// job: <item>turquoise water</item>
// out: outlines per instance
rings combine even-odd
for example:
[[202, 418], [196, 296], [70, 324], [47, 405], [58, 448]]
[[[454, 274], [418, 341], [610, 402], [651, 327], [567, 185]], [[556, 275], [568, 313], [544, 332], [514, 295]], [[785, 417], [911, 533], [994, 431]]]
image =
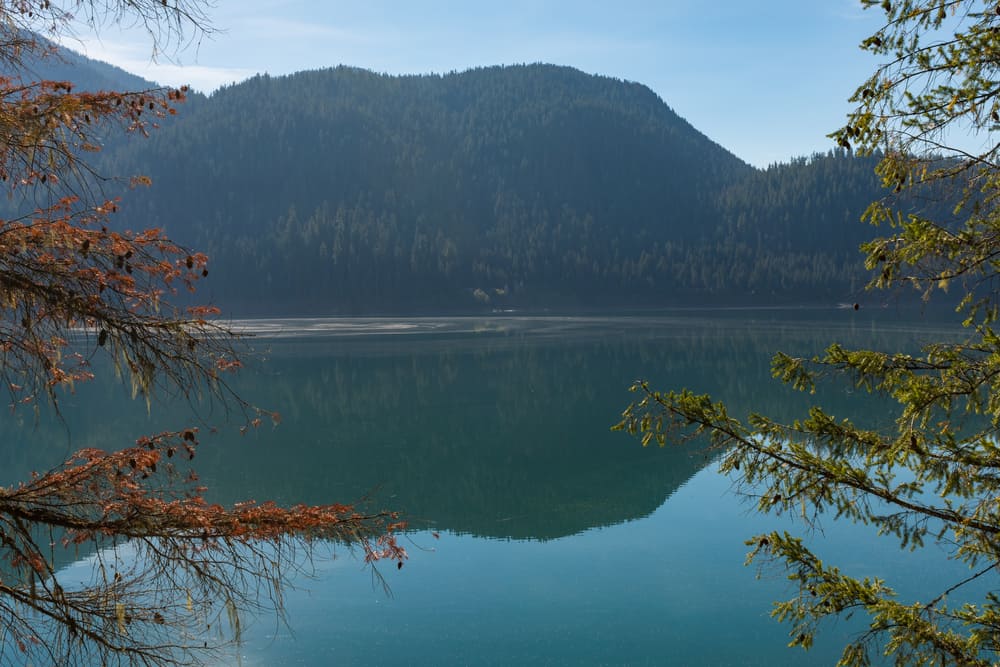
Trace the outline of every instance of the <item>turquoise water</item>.
[[[663, 388], [686, 386], [727, 400], [736, 415], [751, 409], [791, 419], [815, 399], [839, 414], [877, 425], [892, 420], [887, 404], [865, 400], [843, 385], [812, 398], [787, 391], [769, 378], [769, 360], [774, 351], [813, 352], [835, 340], [848, 345], [912, 348], [942, 333], [937, 326], [880, 312], [875, 320], [846, 310], [820, 314], [751, 312], [671, 317], [256, 321], [242, 324], [257, 332], [254, 357], [237, 384], [242, 396], [282, 413], [282, 425], [239, 438], [217, 412], [202, 415], [220, 431], [204, 438], [196, 464], [212, 500], [227, 502], [247, 498], [316, 503], [367, 499], [371, 506], [400, 510], [411, 523], [405, 567], [381, 567], [390, 595], [348, 550], [320, 548], [313, 578], [301, 577], [286, 598], [287, 626], [266, 613], [250, 621], [242, 643], [222, 661], [254, 665], [665, 665], [833, 665], [843, 642], [863, 626], [860, 619], [830, 625], [810, 652], [786, 648], [787, 629], [768, 618], [771, 602], [790, 594], [782, 572], [743, 567], [746, 537], [773, 529], [802, 530], [791, 518], [760, 517], [731, 492], [731, 482], [714, 472], [713, 453], [696, 446], [644, 450], [635, 439], [608, 430], [631, 397], [626, 388], [640, 376]], [[120, 388], [95, 386], [63, 399], [66, 425], [11, 423], [5, 442], [29, 439], [34, 446], [9, 449], [3, 483], [50, 464], [57, 453], [120, 436], [124, 442], [158, 428], [187, 426], [185, 406], [156, 407], [152, 414], [129, 402]], [[862, 528], [828, 523], [812, 538], [823, 557], [850, 572], [901, 579], [908, 594], [942, 581], [944, 553], [933, 547], [913, 556]]]

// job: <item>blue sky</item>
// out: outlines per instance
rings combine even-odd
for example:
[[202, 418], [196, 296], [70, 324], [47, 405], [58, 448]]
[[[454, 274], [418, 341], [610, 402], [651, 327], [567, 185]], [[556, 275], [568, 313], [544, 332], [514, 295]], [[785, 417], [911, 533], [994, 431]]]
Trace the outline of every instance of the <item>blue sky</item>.
[[701, 131], [751, 164], [762, 166], [833, 147], [825, 135], [840, 126], [850, 107], [846, 100], [878, 62], [857, 48], [858, 43], [881, 25], [878, 10], [861, 11], [859, 0], [681, 0], [469, 1], [309, 0], [220, 0], [208, 13], [219, 32], [178, 49], [171, 44], [152, 62], [152, 44], [142, 31], [103, 27], [96, 39], [82, 30], [66, 45], [166, 85], [188, 83], [205, 92], [263, 71], [275, 75], [344, 64], [390, 73], [440, 73], [485, 65], [545, 62], [572, 66], [584, 71], [643, 83]]

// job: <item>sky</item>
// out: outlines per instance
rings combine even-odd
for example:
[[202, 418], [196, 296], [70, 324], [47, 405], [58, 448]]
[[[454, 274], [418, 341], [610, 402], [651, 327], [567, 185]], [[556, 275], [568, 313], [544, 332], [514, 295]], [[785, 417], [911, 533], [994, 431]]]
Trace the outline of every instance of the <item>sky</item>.
[[497, 3], [474, 0], [372, 0], [345, 2], [338, 0], [219, 0], [205, 8], [214, 32], [159, 44], [158, 54], [148, 34], [134, 26], [105, 25], [95, 34], [80, 26], [64, 44], [92, 58], [109, 62], [158, 83], [175, 86], [186, 84], [206, 93], [262, 72], [277, 75], [344, 64], [392, 74], [445, 73], [483, 66], [540, 62], [571, 66], [583, 71], [645, 84], [697, 129], [744, 160], [759, 167], [830, 149], [835, 145], [826, 135], [841, 126], [851, 107], [847, 100], [879, 62], [858, 48], [858, 43], [881, 26], [879, 10], [862, 11], [859, 0], [506, 0]]

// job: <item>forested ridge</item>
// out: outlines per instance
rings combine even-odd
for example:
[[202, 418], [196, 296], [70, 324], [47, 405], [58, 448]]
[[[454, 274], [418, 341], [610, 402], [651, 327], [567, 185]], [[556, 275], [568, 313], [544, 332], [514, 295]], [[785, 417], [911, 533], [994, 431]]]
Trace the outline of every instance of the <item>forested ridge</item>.
[[127, 193], [119, 219], [125, 227], [156, 226], [212, 258], [212, 276], [205, 284], [213, 300], [241, 314], [344, 314], [740, 304], [831, 304], [860, 298], [867, 278], [856, 247], [875, 233], [859, 220], [866, 204], [881, 194], [872, 159], [858, 159], [841, 152], [802, 158], [759, 171], [699, 133], [645, 86], [546, 64], [485, 68], [443, 75], [389, 76], [347, 66], [274, 78], [263, 74], [205, 96], [193, 95], [182, 111], [148, 139], [110, 147], [100, 157], [106, 173], [149, 175], [154, 187]]

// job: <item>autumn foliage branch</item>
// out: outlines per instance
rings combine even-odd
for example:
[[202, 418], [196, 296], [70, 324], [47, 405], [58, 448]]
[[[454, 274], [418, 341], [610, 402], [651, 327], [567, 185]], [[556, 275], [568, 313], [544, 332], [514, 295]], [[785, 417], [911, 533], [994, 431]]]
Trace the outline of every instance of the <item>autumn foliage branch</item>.
[[[60, 665], [114, 656], [125, 663], [172, 664], [220, 648], [203, 637], [224, 618], [237, 641], [241, 614], [267, 600], [278, 609], [287, 574], [298, 572], [307, 561], [314, 540], [361, 549], [367, 562], [388, 558], [401, 563], [407, 555], [394, 536], [403, 526], [392, 512], [363, 514], [346, 505], [279, 507], [272, 503], [245, 502], [228, 509], [205, 501], [194, 471], [185, 465], [196, 453], [197, 431], [193, 429], [141, 438], [133, 447], [109, 453], [93, 449], [82, 450], [60, 467], [0, 493], [0, 540], [7, 562], [0, 580], [0, 613], [8, 620], [6, 632], [26, 658]], [[101, 549], [92, 559], [97, 576], [83, 589], [64, 584], [49, 552], [57, 543], [70, 548], [91, 544]], [[128, 555], [109, 547], [125, 544]]]
[[[136, 396], [152, 402], [162, 390], [179, 393], [193, 405], [206, 396], [241, 407], [250, 428], [277, 414], [255, 408], [229, 389], [225, 374], [240, 367], [238, 334], [211, 316], [219, 313], [213, 306], [177, 307], [208, 273], [208, 257], [173, 242], [159, 228], [125, 232], [112, 223], [121, 201], [103, 194], [109, 179], [97, 172], [89, 158], [113, 134], [146, 134], [175, 112], [187, 90], [79, 91], [69, 82], [25, 79], [26, 58], [60, 57], [34, 30], [53, 36], [71, 34], [74, 18], [92, 26], [125, 20], [145, 26], [157, 46], [198, 38], [212, 29], [203, 18], [203, 0], [69, 0], [0, 2], [0, 62], [8, 65], [0, 79], [0, 184], [5, 184], [12, 203], [0, 223], [0, 381], [9, 394], [11, 409], [45, 399], [57, 407], [60, 394], [93, 377], [91, 358], [105, 353]], [[241, 636], [241, 615], [265, 606], [280, 613], [288, 578], [308, 565], [317, 545], [345, 545], [362, 552], [366, 563], [389, 558], [401, 566], [407, 552], [395, 540], [403, 525], [392, 512], [362, 513], [347, 505], [277, 507], [274, 503], [248, 501], [228, 508], [207, 502], [189, 462], [196, 453], [197, 428], [140, 438], [132, 447], [82, 450], [57, 468], [0, 491], [0, 663], [163, 665], [195, 661]], [[65, 549], [86, 553], [94, 571], [86, 582], [69, 582], [55, 555]], [[131, 185], [148, 185], [150, 180], [137, 175]]]

